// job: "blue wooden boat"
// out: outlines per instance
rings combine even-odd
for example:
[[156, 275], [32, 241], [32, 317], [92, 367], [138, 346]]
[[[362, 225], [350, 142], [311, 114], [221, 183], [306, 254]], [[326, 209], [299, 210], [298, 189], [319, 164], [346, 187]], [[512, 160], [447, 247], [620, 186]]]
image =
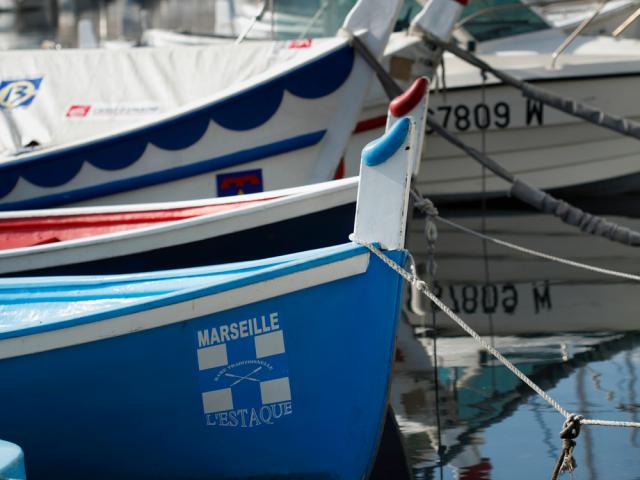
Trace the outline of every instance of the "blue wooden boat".
[[[114, 276], [18, 278], [0, 280], [0, 382], [11, 387], [4, 393], [0, 418], [0, 436], [24, 447], [30, 478], [365, 478], [373, 462], [383, 423], [394, 350], [394, 341], [403, 288], [401, 277], [356, 242], [256, 261], [200, 268]], [[355, 241], [376, 242], [393, 261], [404, 263], [404, 242], [409, 186], [417, 142], [415, 122], [406, 117], [395, 122], [386, 135], [364, 149], [355, 225]]]
[[17, 445], [0, 439], [0, 478], [6, 480], [25, 480], [26, 478], [24, 463], [24, 455], [22, 449]]

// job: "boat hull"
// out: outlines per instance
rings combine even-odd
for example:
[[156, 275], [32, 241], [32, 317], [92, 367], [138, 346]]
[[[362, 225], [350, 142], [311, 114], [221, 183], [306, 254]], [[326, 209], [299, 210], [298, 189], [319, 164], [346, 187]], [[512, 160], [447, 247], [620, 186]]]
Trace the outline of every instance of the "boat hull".
[[[265, 225], [252, 226], [229, 233], [218, 234], [213, 224], [208, 235], [200, 235], [197, 240], [165, 246], [154, 247], [152, 237], [137, 252], [116, 256], [113, 243], [89, 245], [87, 254], [97, 259], [82, 261], [72, 247], [58, 252], [28, 255], [14, 262], [2, 264], [0, 276], [115, 274], [193, 267], [257, 259], [287, 254], [300, 250], [308, 250], [336, 245], [346, 241], [353, 228], [353, 217], [355, 210], [355, 202], [348, 204], [303, 214]], [[34, 261], [42, 262], [43, 267], [34, 269]]]
[[[151, 319], [167, 325], [79, 344], [27, 354], [22, 345], [19, 356], [0, 360], [0, 379], [13, 386], [3, 399], [0, 428], [5, 438], [20, 443], [27, 453], [28, 478], [364, 478], [374, 459], [385, 413], [402, 281], [394, 272], [376, 258], [370, 258], [366, 271], [322, 284], [315, 271], [316, 285], [244, 305], [206, 315], [207, 297], [197, 298], [172, 306], [176, 319]], [[240, 327], [240, 338], [233, 340], [223, 336], [225, 325], [227, 334]], [[253, 335], [242, 335], [243, 327], [239, 323], [248, 319]], [[220, 360], [217, 336], [224, 342], [225, 358]], [[65, 342], [73, 342], [78, 330], [65, 332]], [[385, 295], [371, 295], [371, 288], [385, 288]], [[403, 252], [390, 252], [392, 259], [402, 262]], [[159, 315], [154, 310], [139, 315]]]
[[0, 246], [13, 247], [0, 250], [0, 276], [130, 273], [208, 265], [265, 258], [344, 243], [352, 231], [358, 179], [346, 179], [325, 184], [275, 192], [272, 199], [266, 194], [242, 196], [236, 201], [215, 200], [202, 202], [151, 204], [114, 207], [64, 209], [53, 211], [34, 211], [0, 214]]
[[[450, 87], [446, 93], [435, 92], [431, 95], [429, 115], [467, 144], [486, 153], [518, 178], [538, 187], [562, 195], [613, 195], [638, 191], [638, 172], [637, 159], [640, 154], [640, 144], [636, 139], [624, 136], [559, 112], [524, 97], [514, 88], [488, 83], [483, 97], [481, 85], [477, 84], [469, 87]], [[508, 183], [487, 171], [484, 189], [481, 165], [437, 135], [427, 134], [428, 147], [423, 157], [417, 183], [422, 192], [440, 203], [478, 200], [484, 194], [494, 197], [505, 197], [510, 187]], [[532, 79], [538, 87], [601, 108], [606, 112], [636, 120], [640, 119], [640, 101], [634, 96], [620, 93], [633, 91], [640, 75], [627, 73], [595, 76], [581, 75], [568, 78]], [[377, 136], [384, 127], [370, 121], [381, 117], [383, 108], [370, 108], [360, 117], [370, 122], [359, 124], [361, 128], [352, 138], [347, 151], [346, 176], [356, 174], [359, 151], [368, 141]]]
[[[434, 291], [447, 305], [477, 332], [484, 335], [529, 335], [576, 332], [639, 331], [640, 308], [637, 303], [628, 300], [637, 296], [640, 287], [638, 282], [570, 266], [525, 254], [476, 238], [442, 224], [438, 224], [439, 233], [436, 256], [438, 266]], [[638, 274], [631, 259], [634, 251], [628, 246], [590, 235], [548, 216], [536, 214], [501, 214], [490, 211], [485, 217], [485, 231], [492, 237], [563, 258], [615, 271]], [[414, 221], [409, 245], [420, 271], [426, 271], [427, 247], [423, 232], [424, 221]], [[464, 336], [464, 331], [442, 312], [437, 312], [437, 324], [443, 335]], [[474, 216], [455, 218], [456, 222], [476, 231], [481, 231], [483, 220], [478, 211]], [[640, 227], [638, 219], [612, 217], [612, 221], [636, 230]], [[417, 294], [415, 299], [431, 322], [430, 306]], [[420, 325], [419, 315], [414, 324]]]

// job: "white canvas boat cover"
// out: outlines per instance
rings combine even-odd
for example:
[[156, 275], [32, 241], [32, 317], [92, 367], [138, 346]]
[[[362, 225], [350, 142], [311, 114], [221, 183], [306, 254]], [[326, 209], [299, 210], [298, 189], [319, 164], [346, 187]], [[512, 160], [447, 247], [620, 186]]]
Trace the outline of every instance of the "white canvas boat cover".
[[290, 64], [297, 64], [315, 56], [320, 48], [324, 51], [345, 40], [333, 39], [270, 42], [266, 41], [196, 47], [143, 48], [119, 50], [94, 49], [80, 50], [45, 50], [0, 52], [0, 158], [14, 155], [30, 145], [48, 147], [65, 144], [122, 129], [129, 126], [155, 120], [181, 107], [203, 104], [263, 72], [280, 70]]

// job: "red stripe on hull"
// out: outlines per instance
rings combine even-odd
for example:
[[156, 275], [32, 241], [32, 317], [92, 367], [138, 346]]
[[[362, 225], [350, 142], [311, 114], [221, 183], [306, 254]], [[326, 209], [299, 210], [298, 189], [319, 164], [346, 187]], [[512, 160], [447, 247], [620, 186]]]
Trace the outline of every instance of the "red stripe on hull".
[[122, 212], [42, 217], [28, 217], [0, 220], [0, 250], [33, 246], [107, 234], [143, 228], [210, 214], [229, 211], [262, 203], [271, 199], [263, 199], [253, 201], [160, 210]]

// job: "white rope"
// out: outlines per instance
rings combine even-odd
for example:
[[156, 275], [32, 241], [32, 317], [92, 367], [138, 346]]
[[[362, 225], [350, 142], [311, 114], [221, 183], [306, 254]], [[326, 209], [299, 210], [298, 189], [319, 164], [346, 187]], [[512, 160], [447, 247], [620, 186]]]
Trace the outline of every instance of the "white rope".
[[429, 217], [433, 217], [439, 221], [458, 230], [486, 241], [527, 254], [573, 267], [611, 276], [633, 281], [640, 281], [640, 275], [637, 275], [599, 267], [567, 259], [538, 251], [489, 236], [466, 227], [440, 216], [438, 210], [429, 199], [424, 197], [413, 188], [411, 194], [415, 201], [414, 206]]
[[[357, 243], [367, 248], [389, 267], [396, 272], [419, 291], [426, 296], [478, 343], [548, 403], [568, 420], [572, 415], [535, 383], [531, 380], [496, 349], [489, 344], [435, 295], [431, 291], [427, 283], [421, 280], [414, 274], [406, 270], [383, 254], [380, 250], [371, 243], [356, 239], [352, 233], [349, 238], [355, 243]], [[581, 418], [579, 423], [593, 425], [627, 427], [640, 428], [640, 422], [630, 422], [588, 419]]]
[[637, 275], [599, 267], [563, 258], [517, 245], [503, 240], [498, 239], [476, 231], [441, 217], [438, 215], [434, 217], [439, 221], [454, 228], [484, 240], [524, 253], [551, 261], [586, 270], [602, 274], [634, 281], [640, 281], [640, 275]]

